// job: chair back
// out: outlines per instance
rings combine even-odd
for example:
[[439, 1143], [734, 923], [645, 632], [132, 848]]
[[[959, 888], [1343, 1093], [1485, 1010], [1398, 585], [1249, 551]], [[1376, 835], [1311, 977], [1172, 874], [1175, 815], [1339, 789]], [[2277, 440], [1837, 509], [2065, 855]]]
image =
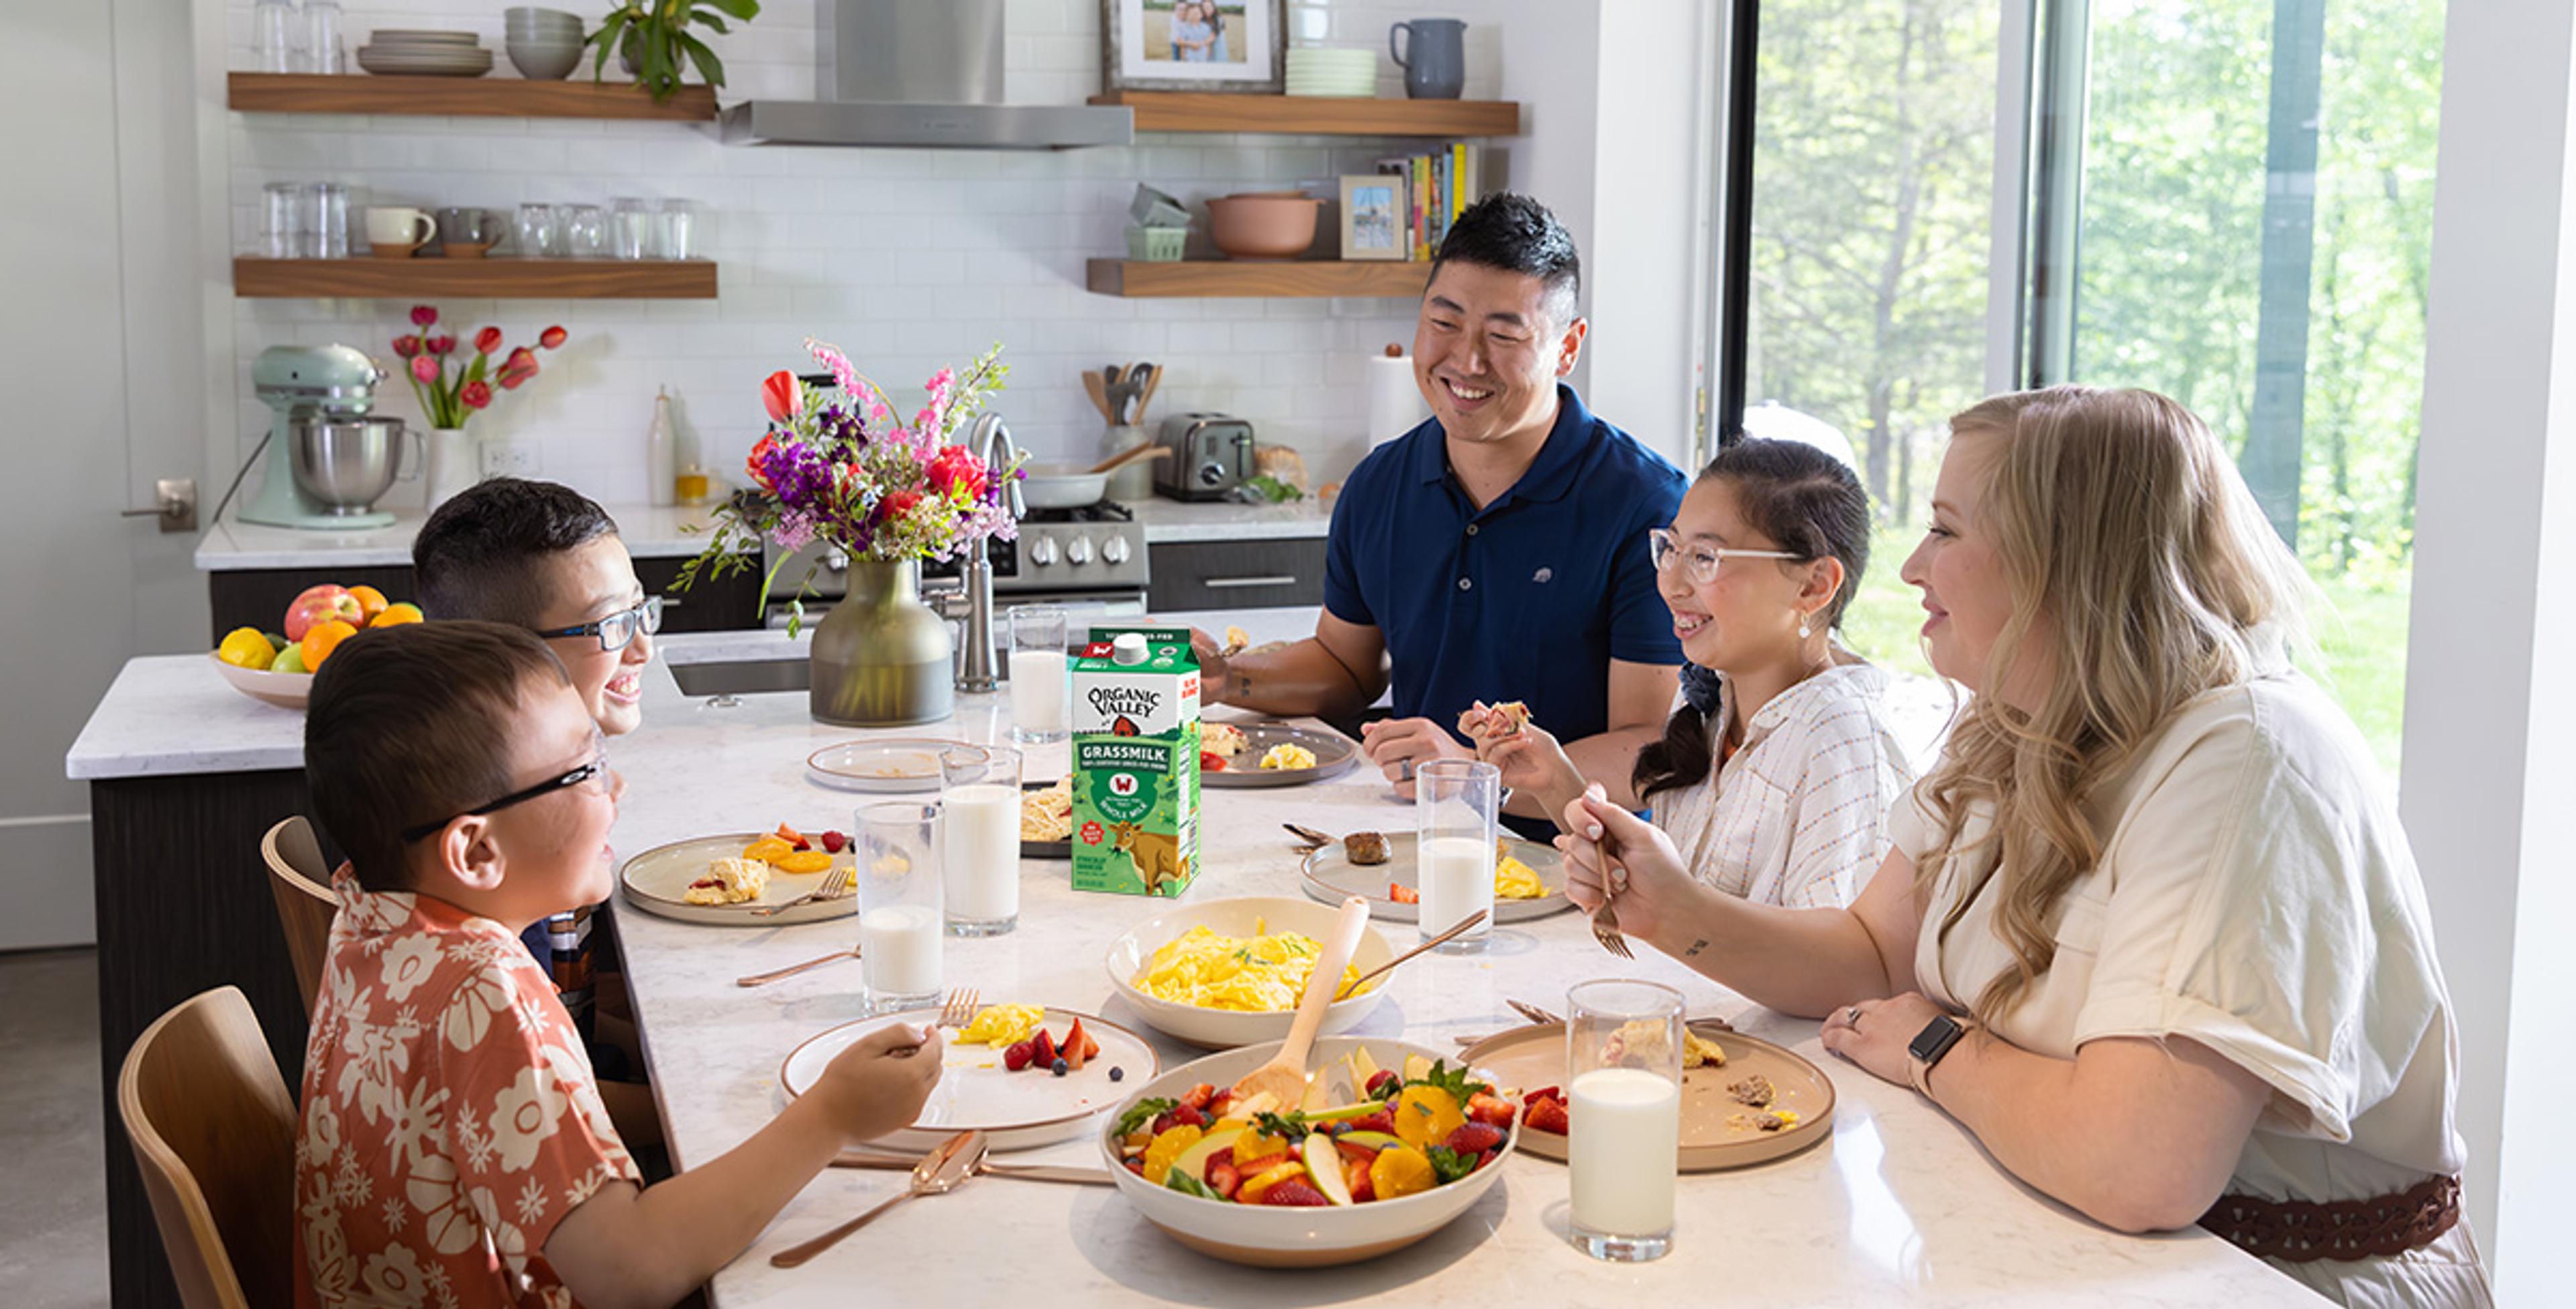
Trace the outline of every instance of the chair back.
[[117, 1088], [119, 1108], [183, 1304], [189, 1309], [229, 1309], [289, 1305], [295, 1300], [294, 1151], [298, 1115], [252, 1010], [240, 990], [227, 985], [198, 994], [160, 1017], [137, 1038], [123, 1061]]
[[331, 926], [339, 904], [329, 885], [330, 874], [309, 821], [298, 814], [278, 822], [263, 837], [260, 851], [270, 873], [270, 884], [294, 973], [309, 1017], [321, 985]]

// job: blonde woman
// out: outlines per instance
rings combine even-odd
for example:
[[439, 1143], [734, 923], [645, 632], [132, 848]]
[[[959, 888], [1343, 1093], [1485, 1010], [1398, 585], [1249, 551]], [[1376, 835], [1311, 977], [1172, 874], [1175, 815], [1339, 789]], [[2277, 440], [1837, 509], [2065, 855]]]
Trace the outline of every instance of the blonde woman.
[[1993, 398], [1955, 417], [1927, 538], [1901, 571], [1923, 593], [1933, 665], [1975, 691], [1940, 764], [1889, 817], [1894, 851], [1851, 909], [1788, 910], [1712, 894], [1688, 875], [1659, 831], [1596, 796], [1567, 806], [1570, 895], [1586, 909], [1615, 894], [1622, 927], [1770, 1008], [1824, 1018], [1825, 1047], [1886, 1080], [1911, 1084], [1971, 1130], [2000, 1163], [2026, 1182], [2118, 1230], [2143, 1232], [2203, 1224], [2344, 1305], [2485, 1306], [2492, 1300], [2459, 1208], [2453, 1026], [2418, 875], [2389, 794], [2349, 720], [2287, 661], [2301, 637], [2301, 577], [2207, 428], [2174, 401], [2147, 392], [2065, 387]]

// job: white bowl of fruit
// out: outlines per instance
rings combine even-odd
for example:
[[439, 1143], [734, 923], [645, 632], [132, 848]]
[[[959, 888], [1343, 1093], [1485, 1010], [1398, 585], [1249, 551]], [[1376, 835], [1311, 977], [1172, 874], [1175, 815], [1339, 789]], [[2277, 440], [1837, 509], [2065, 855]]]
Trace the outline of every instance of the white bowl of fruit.
[[1497, 1094], [1490, 1077], [1444, 1063], [1437, 1051], [1389, 1038], [1319, 1038], [1314, 1055], [1316, 1092], [1294, 1113], [1261, 1100], [1237, 1104], [1227, 1089], [1276, 1053], [1276, 1043], [1214, 1054], [1149, 1081], [1103, 1125], [1100, 1142], [1117, 1186], [1147, 1221], [1201, 1254], [1242, 1264], [1275, 1267], [1327, 1266], [1374, 1258], [1414, 1243], [1465, 1213], [1488, 1191], [1517, 1142], [1517, 1106]]
[[307, 705], [312, 676], [342, 641], [362, 629], [423, 622], [422, 610], [408, 602], [390, 602], [375, 588], [363, 585], [348, 588], [327, 584], [308, 588], [289, 604], [281, 633], [269, 633], [247, 626], [229, 632], [210, 656], [226, 683], [250, 697], [278, 707], [300, 710]]

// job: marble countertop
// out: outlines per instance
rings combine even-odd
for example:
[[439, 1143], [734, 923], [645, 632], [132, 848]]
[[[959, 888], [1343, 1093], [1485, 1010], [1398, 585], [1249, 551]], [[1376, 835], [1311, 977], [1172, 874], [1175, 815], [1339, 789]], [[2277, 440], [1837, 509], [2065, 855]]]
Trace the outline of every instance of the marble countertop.
[[[412, 542], [426, 515], [417, 510], [399, 512], [393, 525], [362, 531], [313, 531], [245, 523], [234, 517], [217, 523], [201, 537], [193, 557], [197, 570], [210, 572], [267, 569], [408, 565]], [[1330, 507], [1312, 499], [1285, 505], [1186, 504], [1157, 497], [1130, 503], [1150, 542], [1324, 537], [1329, 527]], [[706, 547], [707, 509], [619, 505], [606, 505], [632, 555], [645, 558], [692, 557]]]
[[[807, 1187], [711, 1288], [718, 1306], [842, 1305], [859, 1285], [894, 1302], [1041, 1292], [1049, 1305], [1305, 1306], [1326, 1304], [1635, 1306], [1641, 1302], [1872, 1306], [1893, 1303], [2090, 1305], [2315, 1303], [2306, 1290], [2199, 1230], [2146, 1238], [2115, 1234], [2011, 1180], [1960, 1127], [1905, 1088], [1882, 1083], [1822, 1052], [1814, 1023], [1768, 1013], [1648, 950], [1633, 964], [1611, 961], [1571, 913], [1500, 929], [1484, 956], [1424, 956], [1392, 976], [1388, 1000], [1358, 1031], [1437, 1045], [1513, 1024], [1505, 996], [1557, 1005], [1569, 983], [1615, 972], [1679, 985], [1694, 1015], [1718, 1015], [1814, 1059], [1834, 1081], [1839, 1102], [1829, 1142], [1756, 1169], [1680, 1178], [1676, 1254], [1646, 1266], [1596, 1264], [1565, 1244], [1568, 1175], [1559, 1164], [1522, 1156], [1465, 1216], [1417, 1246], [1359, 1266], [1288, 1273], [1240, 1268], [1193, 1255], [1142, 1222], [1114, 1190], [982, 1179], [959, 1193], [906, 1206], [797, 1271], [773, 1270], [767, 1257], [833, 1226], [901, 1186], [902, 1173], [832, 1169]], [[713, 928], [659, 919], [618, 905], [632, 995], [677, 1166], [701, 1166], [750, 1135], [785, 1103], [777, 1078], [784, 1055], [809, 1036], [863, 1015], [857, 967], [839, 964], [750, 991], [735, 978], [847, 948], [856, 932], [849, 920], [783, 928]], [[810, 784], [803, 761], [816, 748], [864, 734], [811, 722], [801, 695], [744, 696], [734, 708], [687, 700], [660, 668], [647, 680], [645, 728], [616, 746], [627, 789], [613, 840], [624, 855], [714, 831], [846, 823], [859, 797]], [[1161, 904], [1070, 890], [1063, 861], [1024, 861], [1020, 927], [1004, 937], [946, 942], [946, 983], [979, 987], [987, 1001], [1019, 1000], [1092, 1012], [1149, 1031], [1113, 994], [1101, 963], [1108, 941]], [[1298, 895], [1297, 861], [1277, 824], [1288, 819], [1334, 831], [1402, 826], [1411, 811], [1365, 768], [1311, 788], [1208, 791], [1201, 877], [1181, 903], [1247, 894]], [[1006, 698], [963, 699], [955, 721], [902, 734], [1008, 737]], [[1097, 1165], [1087, 1138], [1028, 1153], [1031, 1160]], [[1032, 781], [1062, 773], [1065, 751], [1032, 752]], [[1164, 1041], [1165, 1068], [1197, 1056]]]

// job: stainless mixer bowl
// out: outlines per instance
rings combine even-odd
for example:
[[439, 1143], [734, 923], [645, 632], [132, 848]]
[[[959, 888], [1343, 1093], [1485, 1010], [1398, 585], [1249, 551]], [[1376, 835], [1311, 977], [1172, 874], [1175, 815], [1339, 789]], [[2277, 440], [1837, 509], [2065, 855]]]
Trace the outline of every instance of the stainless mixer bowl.
[[404, 423], [398, 416], [318, 415], [289, 420], [291, 466], [296, 484], [330, 514], [363, 514], [390, 489], [402, 470]]

